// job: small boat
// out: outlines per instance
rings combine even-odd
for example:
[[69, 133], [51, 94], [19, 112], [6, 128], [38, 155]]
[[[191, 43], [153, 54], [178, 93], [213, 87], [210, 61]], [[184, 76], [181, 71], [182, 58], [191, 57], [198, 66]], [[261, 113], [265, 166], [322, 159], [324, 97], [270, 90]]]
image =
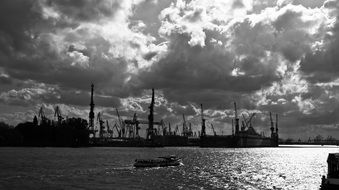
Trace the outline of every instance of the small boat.
[[173, 166], [177, 166], [181, 164], [181, 159], [176, 157], [177, 156], [171, 155], [169, 156], [165, 156], [159, 157], [155, 159], [136, 159], [134, 165], [134, 167], [162, 167]]
[[330, 153], [327, 160], [328, 166], [328, 171], [327, 178], [324, 176], [322, 176], [321, 190], [338, 190], [339, 188], [339, 153]]

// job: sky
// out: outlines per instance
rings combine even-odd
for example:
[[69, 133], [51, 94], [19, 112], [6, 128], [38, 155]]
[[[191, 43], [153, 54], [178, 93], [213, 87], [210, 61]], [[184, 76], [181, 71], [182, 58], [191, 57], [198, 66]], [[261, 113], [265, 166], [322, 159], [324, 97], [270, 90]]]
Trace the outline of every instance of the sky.
[[204, 114], [207, 120], [207, 134], [212, 134], [211, 123], [215, 126], [217, 133], [231, 134], [231, 120], [234, 116], [233, 101], [237, 102], [240, 117], [256, 113], [252, 123], [257, 131], [269, 135], [269, 112], [279, 115], [279, 132], [281, 138], [306, 138], [318, 135], [339, 137], [339, 1], [333, 0], [190, 0], [76, 0], [1, 0], [0, 8], [0, 120], [13, 125], [26, 121], [31, 121], [42, 105], [48, 118], [53, 119], [54, 107], [59, 106], [63, 116], [88, 118], [90, 98], [90, 86], [92, 82], [95, 86], [95, 113], [101, 112], [104, 120], [108, 120], [112, 126], [117, 119], [115, 109], [117, 108], [124, 119], [130, 119], [135, 112], [140, 119], [146, 120], [150, 102], [151, 88], [155, 88], [155, 121], [164, 120], [165, 124], [182, 125], [182, 113], [191, 122], [195, 131], [200, 130], [200, 104], [204, 105]]

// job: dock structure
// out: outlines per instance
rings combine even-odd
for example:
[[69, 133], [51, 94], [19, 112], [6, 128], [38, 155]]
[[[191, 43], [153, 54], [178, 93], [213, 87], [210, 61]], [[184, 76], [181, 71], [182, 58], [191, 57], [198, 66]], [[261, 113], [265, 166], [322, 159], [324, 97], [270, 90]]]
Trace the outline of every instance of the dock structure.
[[[97, 122], [99, 126], [95, 128], [94, 119], [94, 86], [92, 83], [91, 88], [91, 94], [88, 130], [94, 145], [109, 146], [189, 146], [214, 147], [271, 147], [278, 146], [278, 116], [277, 114], [275, 123], [270, 112], [271, 128], [271, 137], [266, 137], [262, 134], [258, 134], [252, 126], [251, 122], [256, 113], [249, 114], [248, 116], [242, 114], [243, 119], [241, 120], [242, 126], [239, 125], [240, 119], [238, 115], [237, 105], [234, 101], [234, 117], [232, 120], [232, 134], [228, 135], [218, 135], [212, 123], [208, 124], [210, 125], [214, 135], [206, 135], [206, 119], [204, 113], [204, 109], [202, 104], [200, 104], [201, 129], [199, 132], [199, 137], [194, 137], [191, 124], [187, 122], [184, 114], [182, 114], [183, 121], [181, 134], [179, 131], [179, 126], [177, 125], [173, 133], [170, 126], [166, 127], [163, 121], [155, 121], [154, 115], [155, 101], [155, 91], [152, 87], [151, 99], [148, 107], [149, 109], [148, 120], [143, 120], [138, 118], [135, 112], [132, 119], [122, 119], [117, 108], [116, 109], [118, 119], [111, 129], [107, 119], [105, 124], [103, 114], [99, 112], [97, 115]], [[146, 136], [141, 138], [139, 131], [142, 126], [146, 126]], [[95, 135], [99, 129], [99, 136]], [[117, 132], [114, 136], [114, 128]]]
[[[241, 121], [242, 125], [240, 130], [239, 124], [240, 120], [238, 116], [237, 105], [234, 101], [234, 120], [232, 119], [232, 135], [217, 135], [212, 124], [211, 125], [213, 131], [213, 135], [206, 135], [206, 134], [200, 136], [200, 147], [278, 147], [278, 117], [276, 114], [276, 118], [275, 129], [274, 127], [274, 123], [272, 119], [272, 115], [270, 112], [271, 128], [271, 137], [265, 137], [264, 135], [257, 133], [252, 124], [252, 120], [256, 113], [249, 114], [247, 118], [243, 113], [242, 115], [243, 119]], [[236, 129], [233, 132], [233, 126]], [[203, 125], [205, 121], [202, 120]], [[200, 132], [203, 134], [203, 130]]]

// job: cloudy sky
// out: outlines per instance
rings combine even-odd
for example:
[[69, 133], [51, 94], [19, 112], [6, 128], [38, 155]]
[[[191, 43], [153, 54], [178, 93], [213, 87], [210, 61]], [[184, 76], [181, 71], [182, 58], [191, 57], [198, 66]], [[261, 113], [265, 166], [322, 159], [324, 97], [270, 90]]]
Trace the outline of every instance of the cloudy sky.
[[119, 109], [124, 118], [131, 117], [135, 111], [140, 117], [146, 119], [152, 86], [156, 91], [156, 121], [161, 119], [174, 125], [182, 123], [182, 113], [194, 126], [194, 130], [200, 129], [199, 123], [200, 103], [204, 105], [208, 124], [207, 133], [211, 133], [210, 124], [215, 124], [217, 133], [231, 134], [231, 119], [233, 115], [233, 101], [237, 102], [241, 113], [246, 116], [250, 113], [257, 113], [253, 123], [259, 132], [264, 131], [269, 134], [268, 112], [278, 113], [280, 117], [280, 137], [306, 138], [317, 134], [330, 135], [339, 138], [339, 21], [339, 2], [335, 0], [218, 0], [134, 0], [60, 0], [56, 1], [44, 0], [1, 0], [0, 6], [0, 120], [15, 125], [20, 122], [30, 120], [37, 114], [39, 107], [43, 106], [48, 117], [53, 119], [53, 107], [59, 105], [64, 115], [88, 118], [90, 85], [92, 81], [95, 85], [95, 112], [102, 112], [104, 118], [113, 124], [116, 117], [115, 108]]

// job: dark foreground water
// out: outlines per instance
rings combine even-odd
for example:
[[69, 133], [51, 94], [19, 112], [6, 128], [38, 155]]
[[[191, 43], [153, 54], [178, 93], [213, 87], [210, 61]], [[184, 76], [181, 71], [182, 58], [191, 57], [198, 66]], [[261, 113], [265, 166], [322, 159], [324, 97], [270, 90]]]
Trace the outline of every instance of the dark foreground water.
[[[338, 147], [310, 147], [304, 148], [290, 147], [268, 148], [230, 149], [216, 148], [188, 148], [183, 148], [0, 148], [0, 189], [285, 189], [318, 189], [321, 181], [321, 176], [326, 174], [327, 170], [326, 160], [329, 152], [339, 152]], [[135, 158], [150, 158], [169, 154], [174, 154], [182, 158], [184, 165], [177, 167], [142, 169], [136, 169], [132, 167]]]

